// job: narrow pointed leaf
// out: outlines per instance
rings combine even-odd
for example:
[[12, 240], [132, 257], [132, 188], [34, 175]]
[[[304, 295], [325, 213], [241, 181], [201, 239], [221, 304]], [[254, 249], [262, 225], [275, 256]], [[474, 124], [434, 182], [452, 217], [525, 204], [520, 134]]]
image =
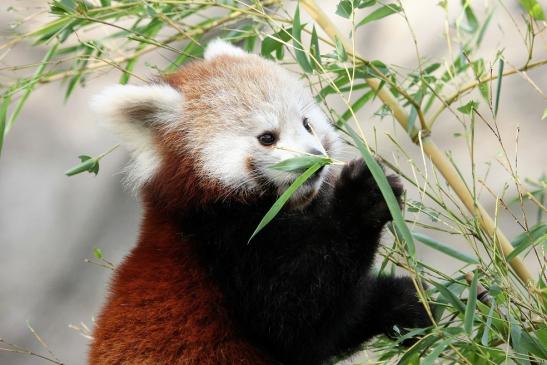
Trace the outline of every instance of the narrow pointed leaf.
[[472, 282], [469, 288], [469, 293], [464, 318], [464, 328], [467, 334], [470, 336], [472, 335], [473, 325], [475, 313], [477, 297], [478, 271], [475, 271], [473, 277]]
[[348, 0], [343, 0], [338, 3], [336, 11], [336, 14], [347, 19], [352, 15], [353, 9], [352, 1]]
[[81, 155], [83, 156], [79, 156], [81, 163], [66, 171], [65, 174], [67, 176], [72, 176], [86, 171], [97, 175], [99, 168], [99, 163], [97, 159], [85, 155]]
[[452, 340], [449, 338], [439, 342], [433, 349], [431, 353], [424, 357], [421, 363], [419, 364], [424, 365], [433, 365], [435, 361], [439, 356], [445, 349], [449, 344]]
[[494, 312], [495, 306], [495, 302], [493, 302], [492, 305], [489, 310], [483, 333], [481, 339], [481, 344], [484, 346], [488, 346], [490, 341], [489, 340], [489, 335], [492, 327], [492, 323]]
[[94, 255], [97, 259], [102, 259], [103, 257], [103, 253], [101, 249], [96, 247], [93, 251]]
[[345, 111], [337, 122], [337, 125], [340, 127], [344, 125], [350, 118], [376, 95], [376, 91], [370, 90], [357, 99], [351, 106], [351, 110], [349, 109]]
[[5, 128], [5, 133], [9, 132], [14, 123], [21, 111], [28, 98], [32, 92], [36, 83], [40, 80], [48, 63], [55, 54], [58, 44], [51, 47], [42, 60], [40, 64], [36, 70], [31, 80], [26, 87], [24, 93], [18, 101], [12, 113], [6, 123]]
[[545, 20], [545, 17], [544, 12], [541, 6], [538, 2], [537, 0], [519, 0], [521, 7], [525, 9], [528, 13], [531, 16], [536, 20]]
[[290, 158], [270, 166], [270, 168], [277, 170], [284, 171], [293, 171], [297, 170], [306, 169], [312, 166], [317, 163], [321, 163], [321, 166], [326, 165], [332, 163], [332, 160], [330, 158], [321, 156], [301, 156], [303, 157]]
[[472, 100], [470, 101], [464, 105], [456, 109], [459, 111], [464, 114], [468, 114], [466, 115], [472, 114], [474, 110], [478, 108], [479, 104], [477, 101]]
[[303, 49], [301, 38], [301, 34], [302, 26], [300, 22], [300, 15], [299, 6], [297, 6], [295, 12], [293, 22], [292, 33], [293, 39], [294, 49], [296, 60], [304, 72], [308, 73], [312, 73], [313, 69]]
[[296, 190], [318, 170], [323, 165], [320, 163], [316, 163], [310, 167], [292, 183], [286, 191], [281, 195], [262, 219], [253, 233], [249, 239], [248, 243], [269, 223], [274, 219]]
[[413, 232], [413, 237], [426, 245], [447, 255], [457, 259], [464, 262], [471, 264], [477, 264], [480, 262], [475, 258], [460, 252], [432, 238], [422, 233]]
[[358, 136], [353, 129], [346, 124], [345, 128], [348, 133], [358, 148], [367, 166], [375, 180], [387, 204], [389, 210], [393, 218], [394, 225], [399, 237], [403, 239], [405, 243], [407, 251], [411, 260], [415, 261], [415, 247], [413, 239], [404, 219], [397, 199], [394, 194], [392, 189], [382, 169], [377, 162], [372, 156], [362, 140]]
[[321, 71], [322, 67], [321, 56], [319, 46], [318, 37], [315, 26], [314, 25], [312, 32], [310, 44], [310, 60], [313, 66], [316, 70]]
[[7, 117], [7, 112], [11, 101], [11, 97], [10, 90], [7, 90], [2, 99], [2, 102], [0, 106], [0, 157], [1, 155], [5, 132]]
[[394, 3], [392, 3], [381, 7], [371, 13], [359, 22], [356, 26], [356, 28], [364, 25], [373, 21], [375, 21], [396, 13], [400, 12], [402, 10], [400, 6]]
[[433, 282], [433, 284], [435, 287], [444, 298], [445, 299], [459, 312], [461, 313], [465, 313], [466, 308], [462, 301], [457, 297], [447, 288], [441, 284]]
[[528, 248], [542, 243], [546, 241], [547, 241], [547, 234], [544, 234], [535, 240], [532, 239], [526, 240], [520, 244], [506, 257], [507, 261], [510, 261]]
[[336, 48], [336, 54], [339, 61], [344, 62], [347, 60], [347, 54], [345, 49], [342, 43], [338, 37], [335, 38]]
[[498, 76], [496, 90], [496, 94], [494, 108], [494, 115], [497, 116], [498, 112], [501, 90], [503, 75], [504, 66], [504, 62], [503, 58], [500, 58], [499, 62], [498, 71]]

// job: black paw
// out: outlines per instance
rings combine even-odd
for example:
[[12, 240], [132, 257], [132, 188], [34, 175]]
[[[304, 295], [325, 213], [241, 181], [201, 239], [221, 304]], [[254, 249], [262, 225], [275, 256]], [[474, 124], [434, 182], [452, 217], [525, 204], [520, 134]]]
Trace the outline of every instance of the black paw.
[[[387, 205], [379, 188], [371, 173], [362, 159], [356, 159], [349, 162], [342, 170], [335, 186], [335, 198], [341, 210], [345, 214], [351, 214], [360, 219], [364, 219], [373, 225], [382, 226], [392, 218]], [[396, 175], [389, 175], [387, 178], [394, 194], [400, 203], [403, 187], [399, 179]]]
[[[420, 340], [427, 332], [427, 328], [433, 324], [427, 311], [423, 303], [420, 302], [418, 295], [413, 284], [409, 278], [400, 278], [400, 283], [401, 287], [399, 295], [400, 304], [397, 307], [398, 314], [395, 320], [396, 325], [386, 331], [386, 334], [393, 339], [398, 341], [401, 346], [406, 347], [410, 347]], [[427, 285], [422, 283], [424, 290], [427, 290]], [[430, 305], [431, 312], [434, 313], [434, 308]]]

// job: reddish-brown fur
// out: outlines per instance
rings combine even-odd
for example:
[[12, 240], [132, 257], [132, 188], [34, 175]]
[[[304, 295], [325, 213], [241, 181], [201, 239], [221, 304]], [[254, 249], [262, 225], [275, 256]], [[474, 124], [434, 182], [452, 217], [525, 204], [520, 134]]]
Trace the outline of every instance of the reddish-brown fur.
[[[181, 144], [184, 131], [175, 130], [158, 133], [158, 144], [161, 148], [162, 164], [155, 178], [144, 186], [142, 191], [145, 208], [145, 212], [138, 244], [117, 270], [111, 288], [111, 294], [97, 322], [89, 359], [90, 365], [123, 365], [242, 364], [264, 364], [269, 363], [265, 356], [243, 339], [236, 329], [223, 303], [223, 297], [196, 256], [192, 241], [184, 238], [176, 228], [173, 218], [175, 210], [179, 212], [192, 204], [201, 204], [222, 192], [219, 185], [213, 182], [200, 180], [195, 170], [195, 162]], [[186, 97], [191, 98], [191, 89], [185, 81], [185, 76], [193, 80], [207, 70], [197, 64], [166, 79], [170, 84], [183, 89]]]
[[203, 269], [193, 252], [191, 242], [179, 238], [178, 233], [168, 221], [160, 217], [149, 209], [145, 217], [139, 243], [116, 272], [109, 300], [97, 322], [90, 358], [90, 364], [174, 365], [179, 364], [262, 364], [267, 363], [262, 355], [238, 335], [223, 305], [223, 298]]

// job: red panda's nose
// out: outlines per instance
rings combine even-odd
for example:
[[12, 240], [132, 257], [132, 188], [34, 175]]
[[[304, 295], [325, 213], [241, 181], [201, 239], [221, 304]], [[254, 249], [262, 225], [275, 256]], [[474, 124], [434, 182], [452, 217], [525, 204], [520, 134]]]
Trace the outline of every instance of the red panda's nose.
[[306, 152], [312, 155], [316, 155], [321, 156], [324, 154], [322, 152], [314, 148], [310, 149]]

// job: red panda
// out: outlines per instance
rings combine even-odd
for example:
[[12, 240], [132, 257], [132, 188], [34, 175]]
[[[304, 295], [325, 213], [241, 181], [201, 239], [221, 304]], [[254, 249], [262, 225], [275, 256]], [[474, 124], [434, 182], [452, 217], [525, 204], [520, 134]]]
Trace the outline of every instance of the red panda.
[[[394, 326], [405, 327], [428, 326], [428, 319], [409, 279], [376, 276], [370, 272], [382, 228], [391, 215], [363, 160], [353, 160], [339, 172], [326, 165], [298, 189], [282, 212], [248, 244], [252, 231], [276, 199], [299, 174], [271, 169], [272, 164], [304, 154], [337, 156], [342, 141], [305, 86], [293, 74], [272, 62], [216, 39], [207, 46], [204, 60], [192, 62], [157, 82], [145, 86], [119, 85], [107, 88], [91, 102], [101, 122], [118, 134], [133, 156], [126, 181], [140, 191], [145, 211], [138, 243], [115, 272], [108, 299], [98, 318], [89, 355], [90, 365], [275, 364], [321, 364], [331, 358], [354, 352], [363, 342], [377, 334], [390, 332]], [[398, 197], [403, 189], [396, 177], [388, 177]]]

